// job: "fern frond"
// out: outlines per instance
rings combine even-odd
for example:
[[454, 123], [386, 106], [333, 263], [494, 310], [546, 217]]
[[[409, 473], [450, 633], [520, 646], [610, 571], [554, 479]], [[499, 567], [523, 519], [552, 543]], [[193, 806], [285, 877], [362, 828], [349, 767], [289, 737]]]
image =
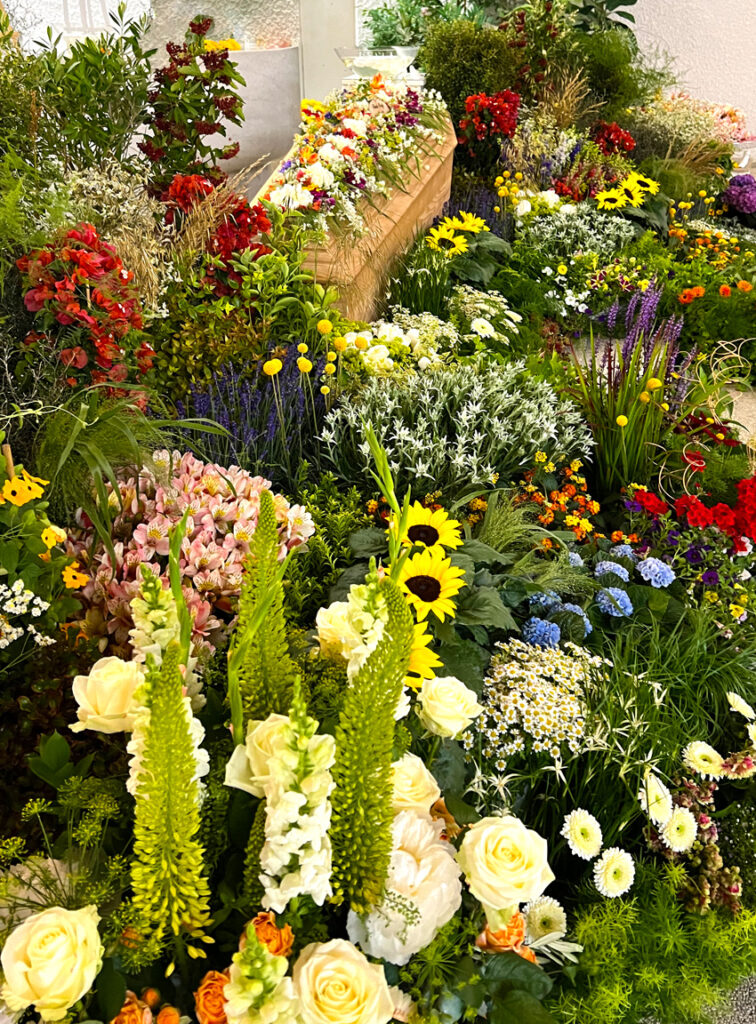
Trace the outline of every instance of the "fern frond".
[[382, 638], [352, 679], [346, 691], [336, 731], [336, 761], [332, 770], [335, 786], [332, 797], [333, 899], [337, 904], [347, 900], [356, 913], [363, 913], [379, 901], [384, 885], [391, 849], [391, 765], [394, 730], [394, 714], [408, 667], [413, 634], [413, 619], [406, 601], [397, 586], [387, 580], [372, 585], [381, 587], [389, 611]]

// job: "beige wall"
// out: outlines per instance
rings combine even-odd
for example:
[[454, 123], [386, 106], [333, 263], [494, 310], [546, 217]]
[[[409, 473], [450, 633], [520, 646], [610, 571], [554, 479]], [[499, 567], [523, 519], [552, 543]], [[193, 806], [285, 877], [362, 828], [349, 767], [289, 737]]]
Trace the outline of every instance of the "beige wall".
[[756, 135], [756, 0], [639, 0], [634, 8], [639, 42], [644, 49], [663, 48], [674, 58], [674, 66], [684, 87], [695, 97], [734, 105], [746, 111], [750, 131]]

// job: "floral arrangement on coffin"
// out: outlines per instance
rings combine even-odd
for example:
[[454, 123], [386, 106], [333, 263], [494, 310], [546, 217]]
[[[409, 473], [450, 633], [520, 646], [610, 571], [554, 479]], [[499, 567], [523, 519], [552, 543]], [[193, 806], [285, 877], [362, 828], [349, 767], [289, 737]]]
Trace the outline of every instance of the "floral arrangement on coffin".
[[[71, 387], [92, 383], [114, 385], [135, 380], [150, 370], [154, 352], [140, 331], [143, 325], [138, 294], [132, 285], [133, 273], [126, 270], [114, 247], [102, 238], [91, 224], [83, 223], [68, 230], [61, 238], [20, 258], [16, 263], [23, 276], [25, 307], [35, 317], [35, 329], [24, 338], [28, 360], [34, 360], [39, 346], [52, 347]], [[123, 389], [111, 388], [115, 394], [124, 394]]]
[[431, 93], [420, 94], [406, 85], [386, 82], [379, 75], [369, 81], [362, 80], [341, 90], [324, 103], [308, 100], [303, 101], [301, 127], [290, 153], [267, 188], [264, 198], [284, 211], [301, 213], [309, 225], [322, 232], [336, 223], [357, 234], [364, 230], [365, 222], [359, 207], [363, 197], [386, 196], [394, 184], [402, 180], [443, 135], [448, 117], [445, 106], [439, 98]]
[[[451, 1010], [454, 1019], [528, 1012], [550, 1021], [540, 1003], [553, 985], [541, 963], [571, 961], [579, 947], [564, 940], [567, 916], [544, 892], [553, 880], [546, 840], [511, 813], [479, 818], [462, 829], [447, 808], [431, 768], [443, 739], [461, 735], [482, 711], [472, 692], [455, 677], [436, 678], [426, 651], [412, 700], [403, 691], [423, 643], [426, 616], [453, 617], [461, 582], [446, 553], [460, 544], [458, 522], [397, 501], [384, 454], [377, 474], [392, 509], [388, 564], [351, 589], [345, 609], [330, 608], [319, 624], [322, 646], [337, 638], [347, 677], [335, 731], [325, 733], [310, 712], [299, 670], [286, 650], [280, 539], [274, 497], [264, 488], [258, 494], [258, 522], [245, 561], [238, 625], [228, 648], [228, 701], [232, 737], [211, 735], [195, 714], [184, 684], [190, 667], [190, 619], [177, 570], [190, 511], [169, 532], [169, 588], [146, 567], [132, 604], [134, 660], [103, 659], [72, 687], [80, 709], [74, 730], [128, 734], [129, 778], [100, 780], [64, 773], [59, 788], [61, 857], [24, 854], [19, 844], [4, 844], [3, 860], [14, 865], [3, 882], [3, 1001], [13, 1013], [31, 1008], [45, 1021], [61, 1020], [69, 1011], [91, 1020], [172, 1020], [192, 1010], [200, 1024], [345, 1024], [437, 1019]], [[247, 834], [246, 851], [219, 889], [212, 883], [207, 843], [221, 848]], [[240, 836], [208, 833], [201, 823], [221, 796], [252, 812], [235, 820]], [[617, 896], [632, 884], [632, 866], [615, 858], [600, 874], [606, 895]], [[60, 736], [41, 751], [51, 765], [66, 765], [71, 753]], [[105, 821], [119, 834], [118, 856], [101, 856]], [[51, 815], [56, 805], [34, 800], [29, 816]], [[338, 612], [346, 626], [328, 632]]]
[[[146, 566], [168, 585], [169, 531], [188, 513], [186, 532], [177, 562], [191, 619], [195, 654], [209, 655], [223, 636], [233, 615], [241, 584], [242, 565], [257, 526], [261, 493], [270, 487], [269, 481], [233, 466], [228, 468], [202, 462], [190, 453], [164, 451], [154, 452], [152, 467], [144, 469], [138, 480], [130, 479], [119, 483], [119, 496], [110, 496], [122, 506], [113, 523], [113, 551], [97, 546], [89, 563], [86, 557], [94, 539], [93, 528], [87, 523], [72, 534], [67, 548], [87, 569], [89, 577], [80, 595], [84, 610], [82, 627], [87, 636], [98, 638], [100, 650], [123, 654], [130, 650], [129, 633], [134, 625], [132, 602], [139, 590]], [[302, 506], [292, 505], [281, 495], [276, 495], [274, 503], [279, 539], [279, 559], [283, 559], [287, 552], [305, 543], [315, 530], [310, 516]]]

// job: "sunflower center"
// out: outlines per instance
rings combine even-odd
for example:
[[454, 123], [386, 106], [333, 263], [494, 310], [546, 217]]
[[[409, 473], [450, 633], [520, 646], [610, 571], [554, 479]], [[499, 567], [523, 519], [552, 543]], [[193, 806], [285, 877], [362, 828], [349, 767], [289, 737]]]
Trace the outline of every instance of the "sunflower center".
[[405, 582], [407, 589], [421, 600], [428, 603], [432, 603], [437, 600], [441, 592], [441, 585], [438, 579], [434, 577], [426, 575], [416, 575], [408, 578]]
[[432, 546], [439, 542], [439, 531], [429, 524], [415, 524], [408, 528], [408, 537], [414, 543], [424, 544], [427, 546]]

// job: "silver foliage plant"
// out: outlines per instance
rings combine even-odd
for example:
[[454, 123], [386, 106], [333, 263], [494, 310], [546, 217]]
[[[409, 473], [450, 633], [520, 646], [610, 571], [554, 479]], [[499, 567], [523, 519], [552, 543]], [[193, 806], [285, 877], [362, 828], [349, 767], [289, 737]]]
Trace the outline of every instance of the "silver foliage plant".
[[533, 462], [536, 451], [586, 458], [592, 446], [591, 435], [578, 410], [567, 400], [559, 398], [549, 383], [528, 376], [522, 361], [506, 365], [444, 367], [400, 378], [373, 378], [358, 395], [328, 413], [320, 439], [326, 456], [343, 481], [363, 483], [372, 463], [366, 432], [369, 423], [384, 448], [401, 487], [410, 487], [417, 498], [439, 489], [446, 501], [497, 481], [504, 486]]

